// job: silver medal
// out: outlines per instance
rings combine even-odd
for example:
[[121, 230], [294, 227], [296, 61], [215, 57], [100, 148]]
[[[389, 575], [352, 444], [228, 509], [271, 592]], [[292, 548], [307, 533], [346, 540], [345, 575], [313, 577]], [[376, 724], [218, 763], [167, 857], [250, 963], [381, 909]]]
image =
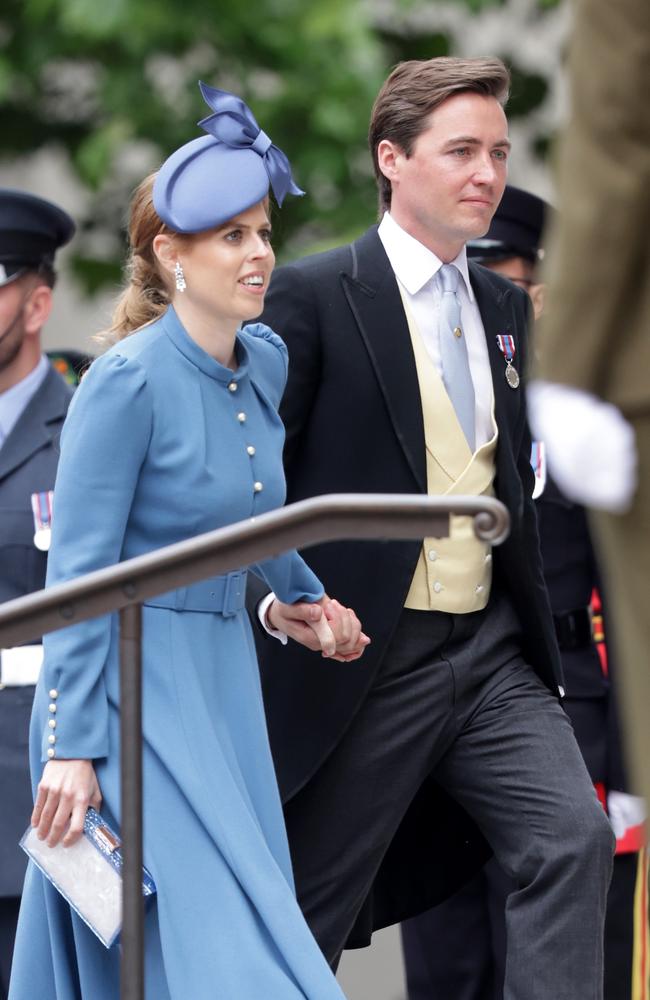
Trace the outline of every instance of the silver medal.
[[520, 384], [520, 378], [518, 373], [512, 364], [508, 361], [505, 371], [505, 377], [508, 384], [512, 389], [518, 388]]
[[33, 539], [35, 547], [41, 551], [45, 552], [49, 550], [51, 538], [51, 529], [48, 527], [39, 527], [35, 533]]

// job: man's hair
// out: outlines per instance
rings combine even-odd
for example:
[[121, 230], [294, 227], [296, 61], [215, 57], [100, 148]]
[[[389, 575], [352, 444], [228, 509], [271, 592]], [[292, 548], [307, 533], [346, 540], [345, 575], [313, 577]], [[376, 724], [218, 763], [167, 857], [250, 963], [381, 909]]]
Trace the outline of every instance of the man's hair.
[[373, 105], [368, 137], [379, 193], [379, 214], [390, 208], [392, 191], [390, 182], [379, 169], [377, 151], [379, 143], [385, 139], [397, 144], [408, 157], [417, 138], [428, 127], [430, 114], [447, 99], [460, 93], [469, 92], [495, 98], [503, 107], [509, 97], [510, 73], [502, 61], [496, 58], [464, 59], [452, 57], [438, 57], [427, 60], [411, 60], [398, 64], [384, 83]]
[[36, 268], [34, 273], [38, 275], [40, 283], [44, 284], [53, 289], [55, 286], [57, 278], [57, 274], [52, 263], [48, 261], [44, 261]]

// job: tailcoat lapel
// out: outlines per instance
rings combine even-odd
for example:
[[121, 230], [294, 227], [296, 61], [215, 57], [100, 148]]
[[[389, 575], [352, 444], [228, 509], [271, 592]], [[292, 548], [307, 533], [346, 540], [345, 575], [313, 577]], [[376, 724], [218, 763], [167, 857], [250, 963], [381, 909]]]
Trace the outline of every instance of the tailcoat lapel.
[[50, 444], [57, 435], [64, 419], [72, 392], [52, 367], [13, 428], [0, 450], [0, 480], [7, 476], [43, 447]]
[[341, 273], [343, 289], [366, 347], [397, 436], [421, 492], [427, 492], [425, 444], [422, 408], [416, 367], [406, 317], [394, 274], [374, 226], [352, 245], [349, 270]]

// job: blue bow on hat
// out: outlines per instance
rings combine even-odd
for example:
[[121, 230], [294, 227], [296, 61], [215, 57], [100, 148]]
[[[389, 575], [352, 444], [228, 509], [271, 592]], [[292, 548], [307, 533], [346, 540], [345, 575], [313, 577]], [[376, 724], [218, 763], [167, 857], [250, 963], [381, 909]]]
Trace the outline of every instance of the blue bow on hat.
[[173, 230], [180, 233], [200, 232], [220, 225], [263, 200], [267, 196], [270, 184], [279, 206], [287, 194], [302, 195], [303, 191], [294, 183], [288, 158], [260, 128], [250, 110], [242, 99], [232, 94], [208, 86], [200, 82], [201, 93], [214, 113], [198, 123], [208, 134], [187, 143], [171, 154], [159, 170], [153, 187], [153, 201], [157, 214]]
[[232, 148], [250, 148], [262, 157], [276, 201], [281, 206], [285, 196], [289, 194], [300, 196], [305, 194], [293, 181], [290, 165], [286, 156], [259, 126], [251, 111], [243, 100], [235, 95], [209, 86], [199, 80], [199, 86], [204, 99], [214, 113], [198, 122], [205, 131]]

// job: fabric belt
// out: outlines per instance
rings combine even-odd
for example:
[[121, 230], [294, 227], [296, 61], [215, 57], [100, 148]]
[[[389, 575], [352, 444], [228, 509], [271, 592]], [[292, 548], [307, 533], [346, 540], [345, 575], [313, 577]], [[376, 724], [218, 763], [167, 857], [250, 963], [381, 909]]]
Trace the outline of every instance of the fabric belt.
[[584, 608], [560, 615], [553, 616], [558, 643], [561, 650], [568, 651], [584, 647], [592, 643], [592, 636], [591, 617], [588, 609]]
[[218, 613], [226, 617], [232, 617], [244, 608], [247, 576], [246, 571], [238, 571], [226, 575], [213, 577], [188, 586], [167, 592], [143, 602], [147, 606], [172, 609], [179, 611], [189, 611], [209, 613]]

